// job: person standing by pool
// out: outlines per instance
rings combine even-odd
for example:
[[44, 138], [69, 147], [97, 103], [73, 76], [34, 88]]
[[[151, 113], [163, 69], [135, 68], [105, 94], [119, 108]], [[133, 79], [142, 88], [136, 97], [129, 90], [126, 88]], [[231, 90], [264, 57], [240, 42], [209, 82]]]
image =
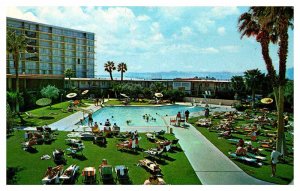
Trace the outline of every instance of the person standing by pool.
[[88, 125], [90, 128], [93, 124], [93, 118], [91, 113], [89, 113], [88, 116]]
[[190, 112], [187, 110], [185, 112], [186, 122], [188, 122], [188, 120]]
[[180, 126], [181, 118], [181, 114], [182, 113], [178, 112], [176, 118], [178, 126]]
[[208, 118], [209, 116], [209, 111], [208, 106], [205, 110], [205, 117]]

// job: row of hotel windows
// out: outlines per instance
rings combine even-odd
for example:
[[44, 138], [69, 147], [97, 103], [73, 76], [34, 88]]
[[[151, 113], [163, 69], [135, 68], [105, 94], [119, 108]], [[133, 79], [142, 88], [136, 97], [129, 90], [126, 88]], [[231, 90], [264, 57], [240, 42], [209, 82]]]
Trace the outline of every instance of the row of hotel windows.
[[[73, 44], [66, 44], [58, 42], [45, 41], [41, 40], [40, 39], [39, 44], [40, 46], [49, 47], [59, 48], [63, 48], [68, 49], [75, 50], [75, 46], [78, 51], [87, 51], [92, 52], [94, 51], [94, 47], [90, 47], [89, 45], [86, 49], [86, 46], [80, 46]], [[37, 41], [33, 40], [29, 40], [28, 43], [30, 45], [37, 45]]]
[[[64, 73], [64, 71], [62, 70], [50, 70], [46, 68], [35, 69], [31, 69], [25, 68], [27, 69], [19, 69], [19, 74], [46, 74], [63, 75]], [[85, 77], [92, 77], [94, 76], [94, 72], [93, 70], [90, 70], [86, 71], [77, 71], [76, 73], [76, 77], [80, 78]], [[6, 73], [15, 74], [15, 69], [8, 69], [10, 70]]]
[[[58, 62], [62, 62], [72, 64], [83, 64], [94, 65], [94, 61], [93, 57], [91, 58], [86, 58], [85, 55], [78, 54], [76, 58], [76, 55], [65, 55], [71, 57], [62, 57], [58, 55], [57, 56], [41, 55], [40, 56], [36, 53], [25, 53], [27, 54], [22, 53], [20, 59], [22, 61], [26, 61], [26, 62], [30, 61], [51, 62], [57, 63]], [[13, 59], [11, 54], [10, 54], [7, 60], [9, 60], [12, 62]]]
[[94, 34], [76, 31], [71, 30], [67, 29], [57, 28], [55, 27], [47, 26], [40, 24], [27, 23], [25, 22], [8, 19], [7, 22], [7, 26], [17, 28], [23, 29], [22, 28], [35, 31], [39, 31], [56, 34], [59, 35], [69, 36], [71, 37], [86, 38], [92, 40], [94, 40]]

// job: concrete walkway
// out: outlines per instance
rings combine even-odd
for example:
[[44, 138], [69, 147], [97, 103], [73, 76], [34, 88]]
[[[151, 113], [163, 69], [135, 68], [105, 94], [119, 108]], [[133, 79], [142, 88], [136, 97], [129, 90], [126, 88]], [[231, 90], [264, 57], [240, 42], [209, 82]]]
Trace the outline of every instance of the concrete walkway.
[[243, 171], [217, 148], [200, 133], [196, 128], [189, 124], [189, 128], [182, 128], [174, 127], [173, 131], [175, 135], [179, 140], [179, 143], [182, 148], [196, 173], [200, 181], [205, 185], [269, 185], [272, 183], [262, 181], [254, 178], [250, 176]]
[[[72, 131], [73, 129], [76, 131], [83, 131], [82, 127], [78, 126], [80, 125], [76, 125], [83, 117], [83, 112], [79, 111], [71, 115], [49, 125], [48, 126], [52, 128], [50, 129], [56, 129], [62, 131]], [[94, 112], [101, 108], [100, 106], [91, 105], [91, 106], [83, 109], [87, 110], [91, 110]], [[90, 128], [85, 129], [88, 131]], [[85, 118], [87, 115], [88, 114], [85, 114]]]

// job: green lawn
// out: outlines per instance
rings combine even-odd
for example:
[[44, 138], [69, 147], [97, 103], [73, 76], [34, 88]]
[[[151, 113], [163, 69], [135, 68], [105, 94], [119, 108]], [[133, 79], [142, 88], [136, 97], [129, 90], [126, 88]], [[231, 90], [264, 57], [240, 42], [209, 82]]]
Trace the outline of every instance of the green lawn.
[[[277, 170], [276, 177], [270, 177], [271, 173], [270, 158], [271, 150], [265, 150], [265, 149], [261, 152], [262, 156], [268, 157], [261, 167], [257, 167], [251, 166], [233, 159], [231, 160], [235, 163], [243, 170], [250, 175], [254, 177], [265, 181], [272, 182], [278, 184], [286, 184], [290, 183], [293, 179], [294, 167], [294, 157], [292, 151], [285, 157], [286, 161], [285, 164], [281, 163], [277, 165]], [[188, 121], [197, 128], [198, 132], [199, 131], [223, 153], [230, 158], [227, 152], [235, 152], [236, 148], [236, 145], [230, 142], [223, 138], [219, 138], [217, 132], [213, 131], [210, 131], [206, 128], [198, 127], [194, 124], [200, 117], [192, 118]], [[253, 122], [246, 120], [241, 119], [237, 120], [234, 126], [238, 126], [248, 124]], [[251, 138], [244, 135], [246, 134], [237, 133], [233, 133], [233, 138], [242, 138], [247, 141]], [[287, 133], [287, 144], [290, 151], [293, 144], [293, 140], [290, 134]], [[257, 140], [263, 140], [270, 138], [263, 135], [259, 135]], [[213, 125], [217, 125], [220, 121], [220, 119], [212, 119]], [[254, 147], [258, 147], [259, 143], [255, 142], [251, 142]], [[266, 129], [270, 129], [276, 131], [269, 126], [266, 126]]]
[[[23, 140], [24, 131], [20, 131], [13, 132], [12, 136], [7, 137], [7, 168], [14, 168], [16, 172], [13, 184], [30, 185], [37, 185], [41, 184], [41, 180], [48, 166], [54, 166], [54, 163], [52, 159], [48, 160], [41, 160], [40, 157], [45, 154], [52, 156], [52, 151], [56, 148], [60, 148], [65, 149], [69, 147], [64, 142], [67, 132], [59, 132], [57, 139], [49, 145], [45, 144], [36, 146], [38, 153], [30, 153], [22, 150], [20, 144]], [[138, 160], [143, 159], [143, 153], [139, 151], [138, 154], [118, 151], [115, 144], [120, 141], [116, 138], [107, 138], [108, 143], [106, 147], [100, 147], [94, 144], [90, 141], [84, 141], [85, 147], [86, 147], [83, 152], [84, 157], [79, 159], [67, 157], [67, 164], [65, 168], [71, 164], [76, 164], [80, 166], [79, 173], [85, 166], [91, 166], [98, 167], [98, 166], [104, 158], [108, 160], [108, 163], [114, 166], [123, 164], [129, 167], [129, 174], [133, 185], [141, 185], [151, 174], [142, 167], [137, 166]], [[161, 165], [162, 173], [167, 184], [178, 185], [197, 185], [201, 184], [192, 168], [183, 151], [177, 150], [174, 152], [169, 152], [167, 157], [165, 158], [165, 162], [161, 161], [156, 161]], [[147, 140], [144, 134], [141, 134], [142, 138], [140, 141], [140, 148], [146, 149], [157, 146]], [[75, 184], [82, 184], [82, 177], [80, 174]], [[165, 137], [171, 140], [176, 138], [172, 135], [166, 133]], [[97, 172], [97, 178], [99, 181], [99, 175]]]
[[[21, 120], [17, 115], [16, 118], [17, 126], [41, 126], [46, 124], [44, 123], [50, 124], [55, 122], [72, 114], [76, 112], [77, 111], [70, 112], [66, 111], [66, 110], [70, 103], [67, 100], [66, 102], [62, 102], [57, 104], [52, 105], [51, 107], [47, 106], [32, 110], [26, 111], [34, 116], [32, 117], [28, 117], [25, 113], [25, 112], [21, 114], [22, 118], [25, 120], [25, 124], [21, 124]], [[81, 104], [80, 107], [87, 107], [90, 105], [83, 103], [85, 104]], [[63, 110], [64, 112], [61, 111]]]

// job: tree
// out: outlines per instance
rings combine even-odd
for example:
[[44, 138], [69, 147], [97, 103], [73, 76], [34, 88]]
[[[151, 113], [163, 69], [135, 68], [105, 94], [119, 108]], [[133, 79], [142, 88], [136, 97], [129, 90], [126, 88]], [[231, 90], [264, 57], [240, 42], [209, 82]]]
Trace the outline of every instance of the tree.
[[[19, 64], [20, 54], [24, 52], [25, 52], [27, 44], [27, 40], [24, 34], [17, 34], [17, 32], [10, 29], [7, 30], [6, 41], [6, 49], [7, 53], [12, 55], [14, 64], [16, 80], [16, 94], [19, 95]], [[19, 101], [20, 100], [16, 99], [15, 103], [15, 111], [18, 112], [19, 112]]]
[[[59, 89], [54, 86], [50, 85], [49, 85], [45, 87], [41, 90], [41, 95], [44, 97], [49, 98], [51, 101], [52, 104], [52, 99], [57, 99], [59, 95]], [[50, 106], [51, 108], [51, 103]]]
[[123, 63], [118, 64], [118, 68], [117, 71], [120, 72], [121, 72], [121, 81], [123, 81], [123, 72], [124, 74], [127, 70], [127, 65], [126, 64], [122, 62]]
[[159, 82], [155, 82], [150, 85], [150, 89], [152, 92], [153, 93], [161, 92], [165, 89], [165, 85], [164, 87], [163, 83]]
[[108, 72], [112, 81], [113, 81], [112, 72], [117, 69], [116, 68], [114, 65], [114, 62], [112, 61], [107, 61], [107, 63], [105, 63], [104, 67], [106, 72]]
[[245, 92], [246, 87], [245, 86], [244, 80], [242, 76], [232, 76], [231, 81], [231, 85], [233, 89], [239, 96], [244, 92]]
[[253, 69], [255, 70], [248, 70], [245, 72], [244, 73], [245, 82], [247, 89], [251, 91], [252, 99], [252, 108], [254, 108], [255, 100], [255, 93], [260, 86], [262, 80], [264, 76], [258, 69]]
[[[276, 72], [272, 63], [270, 59], [266, 61], [265, 56], [269, 56], [268, 47], [266, 42], [262, 48], [262, 52], [264, 57], [267, 70], [272, 82], [278, 115], [278, 122], [277, 135], [276, 150], [281, 152], [284, 151], [283, 154], [285, 154], [285, 147], [284, 124], [283, 118], [284, 104], [284, 88], [286, 81], [285, 77], [286, 73], [286, 62], [288, 50], [288, 31], [289, 27], [293, 28], [294, 8], [292, 7], [276, 7], [251, 7], [247, 13], [250, 17], [252, 21], [255, 21], [258, 25], [258, 29], [261, 33], [257, 36], [262, 40], [266, 40], [270, 39], [274, 42], [279, 42], [279, 49], [278, 53], [279, 59], [279, 74], [277, 78]], [[250, 28], [245, 22], [245, 28]], [[266, 33], [262, 33], [263, 30]], [[251, 36], [250, 32], [249, 35], [246, 36]], [[241, 17], [244, 15], [242, 13]], [[238, 20], [241, 21], [241, 19]]]
[[12, 111], [11, 110], [10, 106], [7, 102], [6, 107], [6, 128], [7, 134], [9, 134], [13, 131], [13, 127], [14, 128], [16, 124], [15, 117]]
[[69, 68], [70, 69], [66, 69], [64, 72], [65, 77], [69, 78], [69, 81], [68, 86], [70, 90], [71, 87], [71, 77], [75, 77], [75, 71], [74, 70]]

